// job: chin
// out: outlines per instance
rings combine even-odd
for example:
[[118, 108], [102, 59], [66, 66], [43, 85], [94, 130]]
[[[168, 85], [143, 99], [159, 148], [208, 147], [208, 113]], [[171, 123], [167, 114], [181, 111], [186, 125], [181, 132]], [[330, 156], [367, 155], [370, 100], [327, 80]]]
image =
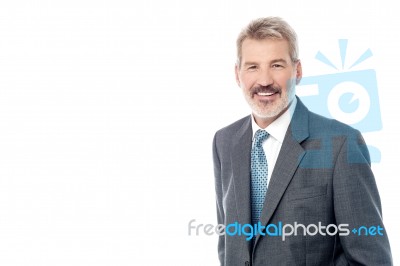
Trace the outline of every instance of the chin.
[[287, 109], [288, 105], [288, 103], [284, 102], [282, 102], [277, 105], [279, 106], [270, 106], [266, 107], [264, 106], [262, 107], [253, 103], [251, 106], [251, 108], [254, 114], [255, 115], [260, 118], [263, 119], [268, 119], [277, 117]]
[[254, 110], [253, 108], [253, 114], [259, 118], [264, 119], [268, 119], [277, 117], [281, 112], [277, 111], [262, 112], [261, 110], [261, 112], [258, 110]]

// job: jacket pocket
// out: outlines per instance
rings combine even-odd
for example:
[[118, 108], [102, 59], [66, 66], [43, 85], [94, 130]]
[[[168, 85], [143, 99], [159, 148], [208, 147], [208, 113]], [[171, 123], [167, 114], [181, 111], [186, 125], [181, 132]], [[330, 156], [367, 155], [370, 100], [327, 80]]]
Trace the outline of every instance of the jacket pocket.
[[322, 185], [320, 186], [316, 186], [303, 188], [288, 190], [287, 200], [290, 201], [304, 199], [313, 198], [327, 194], [327, 185]]

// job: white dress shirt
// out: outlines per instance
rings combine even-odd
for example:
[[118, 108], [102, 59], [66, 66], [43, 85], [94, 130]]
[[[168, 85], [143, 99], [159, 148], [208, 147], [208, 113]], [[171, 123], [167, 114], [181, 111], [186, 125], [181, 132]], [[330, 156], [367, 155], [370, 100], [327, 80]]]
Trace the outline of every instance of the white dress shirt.
[[[291, 121], [291, 119], [297, 103], [296, 97], [295, 96], [289, 108], [279, 117], [273, 122], [264, 129], [269, 133], [269, 137], [263, 142], [263, 148], [267, 159], [268, 169], [267, 185], [268, 185], [276, 163], [286, 132]], [[253, 144], [253, 146], [256, 131], [263, 128], [259, 127], [255, 121], [253, 114], [252, 117]]]

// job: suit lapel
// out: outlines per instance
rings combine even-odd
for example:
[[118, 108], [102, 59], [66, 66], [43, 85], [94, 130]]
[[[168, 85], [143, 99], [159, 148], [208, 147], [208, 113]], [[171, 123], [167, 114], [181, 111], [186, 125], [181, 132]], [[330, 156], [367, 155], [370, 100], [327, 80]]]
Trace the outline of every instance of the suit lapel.
[[[235, 193], [236, 204], [238, 223], [242, 225], [251, 223], [250, 176], [250, 164], [251, 158], [250, 158], [252, 139], [251, 116], [249, 116], [235, 136], [233, 138], [231, 155], [231, 159], [234, 189]], [[246, 236], [242, 235], [243, 241], [242, 243], [248, 243], [248, 248], [250, 248], [251, 241], [245, 241]]]
[[[308, 137], [308, 110], [298, 98], [297, 101], [297, 105], [290, 124], [286, 134], [273, 172], [271, 178], [267, 191], [266, 197], [260, 219], [261, 224], [265, 226], [269, 222], [288, 186], [299, 164], [305, 153], [304, 149], [300, 145], [301, 142]], [[256, 244], [261, 235], [258, 235], [256, 239]]]

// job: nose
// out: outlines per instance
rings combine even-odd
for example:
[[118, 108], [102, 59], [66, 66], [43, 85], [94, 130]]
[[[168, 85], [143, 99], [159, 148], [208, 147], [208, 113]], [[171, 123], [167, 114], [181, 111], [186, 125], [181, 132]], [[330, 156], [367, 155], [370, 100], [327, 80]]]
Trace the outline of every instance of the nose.
[[273, 84], [273, 79], [270, 72], [267, 68], [263, 68], [258, 72], [259, 74], [257, 80], [258, 85], [263, 86], [267, 86]]

